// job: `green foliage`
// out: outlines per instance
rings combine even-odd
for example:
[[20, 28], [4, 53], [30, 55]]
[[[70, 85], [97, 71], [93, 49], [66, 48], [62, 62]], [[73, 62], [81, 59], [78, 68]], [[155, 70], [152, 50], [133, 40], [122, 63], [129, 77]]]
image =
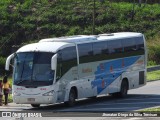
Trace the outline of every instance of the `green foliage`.
[[156, 36], [158, 37], [154, 37], [150, 38], [147, 42], [148, 52], [148, 60], [151, 61], [147, 64], [152, 64], [150, 63], [154, 64], [152, 63], [156, 64], [159, 64], [160, 62], [160, 57], [159, 59], [160, 53], [160, 45], [159, 47], [160, 43], [160, 33]]
[[155, 71], [149, 72], [147, 74], [147, 81], [155, 80], [159, 80], [160, 78], [159, 73], [160, 75], [160, 70]]
[[[93, 0], [75, 0], [77, 1], [71, 0], [0, 0], [0, 27], [1, 25], [0, 34], [1, 32], [0, 38], [0, 42], [3, 46], [0, 47], [1, 52], [0, 53], [1, 56], [5, 57], [12, 53], [11, 46], [15, 44], [20, 45], [23, 43], [29, 43], [32, 41], [38, 40], [44, 38], [62, 36], [68, 35], [85, 34], [92, 34], [93, 14]], [[118, 2], [118, 3], [105, 0], [103, 3], [96, 1], [95, 14], [95, 34], [100, 34], [105, 33], [125, 31], [131, 31], [144, 33], [147, 38], [148, 43], [148, 38], [151, 39], [159, 34], [160, 26], [160, 8], [159, 4], [147, 4], [140, 7], [136, 3], [135, 8], [134, 15], [132, 9], [134, 4], [124, 1], [126, 0], [120, 0], [126, 2]], [[158, 46], [149, 46], [149, 60], [154, 61], [152, 62], [160, 63], [159, 56], [160, 55]], [[8, 50], [4, 49], [4, 46], [8, 46]], [[158, 37], [158, 41], [160, 41]], [[156, 51], [156, 53], [153, 52]]]
[[153, 66], [157, 65], [156, 61], [150, 60], [149, 62], [148, 60], [147, 66]]
[[0, 58], [0, 69], [1, 67], [0, 71], [0, 75], [4, 75], [4, 67], [6, 59], [7, 58], [1, 57]]

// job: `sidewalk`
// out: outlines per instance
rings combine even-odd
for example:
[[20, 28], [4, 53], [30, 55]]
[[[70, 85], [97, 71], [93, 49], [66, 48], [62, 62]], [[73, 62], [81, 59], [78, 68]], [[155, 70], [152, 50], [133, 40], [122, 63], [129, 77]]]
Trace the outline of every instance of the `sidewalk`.
[[13, 110], [17, 111], [18, 109], [18, 111], [23, 109], [27, 109], [31, 108], [31, 105], [29, 104], [18, 104], [12, 103], [8, 103], [8, 105], [4, 105], [3, 103], [3, 106], [0, 106], [0, 111], [13, 111]]

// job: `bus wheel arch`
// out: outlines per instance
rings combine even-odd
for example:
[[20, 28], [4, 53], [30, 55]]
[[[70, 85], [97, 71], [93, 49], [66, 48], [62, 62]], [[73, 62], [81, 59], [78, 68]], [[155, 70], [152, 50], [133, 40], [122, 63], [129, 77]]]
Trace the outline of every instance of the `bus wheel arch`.
[[77, 101], [75, 101], [78, 97], [78, 92], [76, 87], [74, 86], [72, 87], [71, 87], [68, 98], [68, 101], [65, 102], [66, 105], [70, 107], [75, 105], [75, 102]]

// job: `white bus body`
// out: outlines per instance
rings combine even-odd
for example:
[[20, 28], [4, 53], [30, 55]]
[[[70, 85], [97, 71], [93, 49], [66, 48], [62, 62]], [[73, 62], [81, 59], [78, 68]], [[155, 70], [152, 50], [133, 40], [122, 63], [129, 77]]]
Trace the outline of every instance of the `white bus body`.
[[110, 94], [116, 96], [123, 97], [127, 95], [127, 90], [137, 88], [142, 86], [146, 84], [146, 69], [147, 57], [145, 41], [143, 34], [139, 33], [127, 32], [122, 32], [118, 33], [106, 34], [95, 35], [97, 36], [89, 35], [83, 35], [73, 36], [54, 38], [45, 39], [41, 40], [37, 43], [29, 44], [20, 48], [16, 53], [14, 53], [7, 58], [6, 63], [5, 69], [9, 71], [9, 66], [11, 59], [14, 59], [13, 84], [12, 88], [13, 96], [13, 102], [19, 104], [30, 104], [34, 107], [37, 107], [41, 104], [52, 104], [56, 103], [65, 102], [70, 105], [74, 105], [76, 99], [91, 97]]

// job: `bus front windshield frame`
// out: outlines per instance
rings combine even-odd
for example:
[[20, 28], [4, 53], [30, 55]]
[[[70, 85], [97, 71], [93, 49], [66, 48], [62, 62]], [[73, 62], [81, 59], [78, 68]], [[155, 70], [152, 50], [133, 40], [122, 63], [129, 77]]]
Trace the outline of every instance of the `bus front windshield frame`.
[[33, 87], [43, 86], [52, 85], [53, 83], [54, 78], [55, 70], [51, 70], [51, 59], [54, 54], [55, 53], [45, 52], [20, 52], [22, 53], [17, 53], [14, 59], [14, 64], [13, 79], [13, 83], [14, 85], [25, 86], [35, 86]]

